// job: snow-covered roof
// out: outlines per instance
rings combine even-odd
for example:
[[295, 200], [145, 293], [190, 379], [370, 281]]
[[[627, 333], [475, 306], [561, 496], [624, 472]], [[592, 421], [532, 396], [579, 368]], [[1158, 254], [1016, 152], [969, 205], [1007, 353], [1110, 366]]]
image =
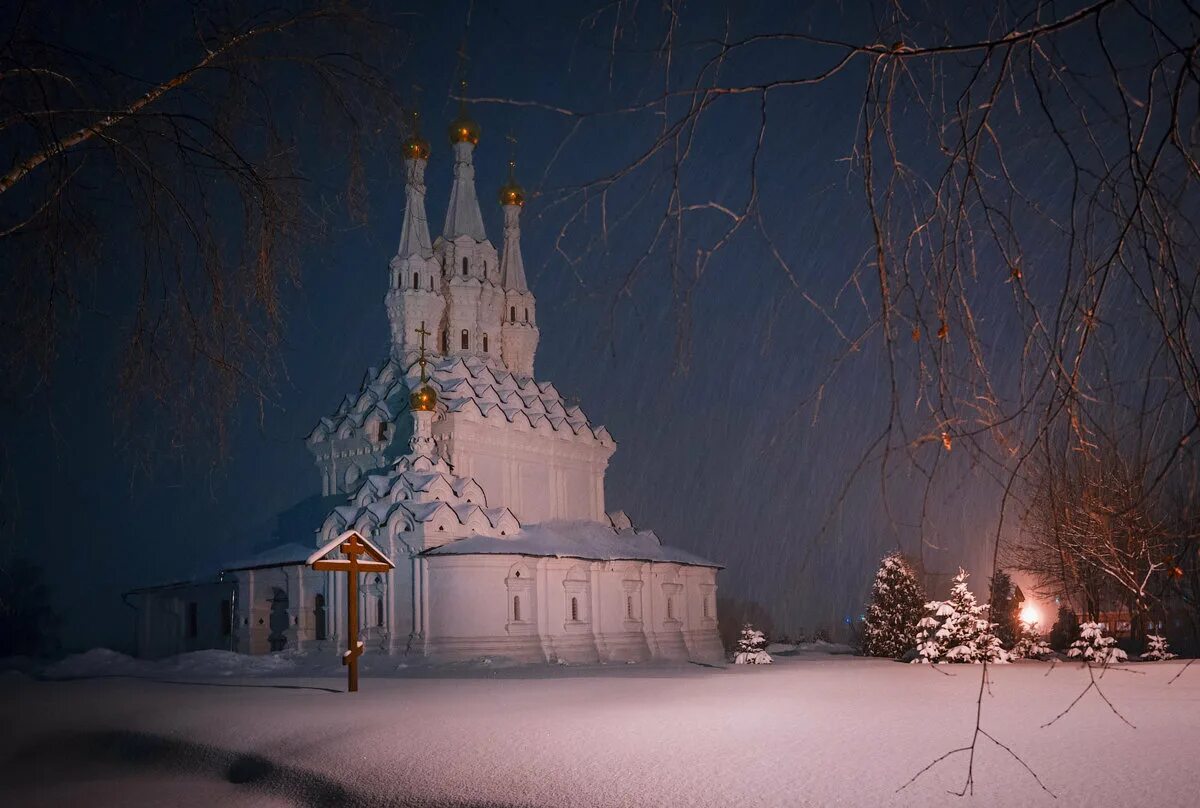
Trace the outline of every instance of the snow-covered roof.
[[305, 564], [312, 551], [312, 547], [294, 543], [286, 543], [265, 550], [253, 556], [220, 565], [222, 571], [231, 571], [300, 564]]
[[[512, 372], [494, 358], [470, 354], [460, 356], [432, 357], [429, 366], [430, 382], [439, 394], [439, 410], [450, 413], [472, 412], [484, 418], [524, 424], [536, 430], [548, 430], [573, 439], [611, 444], [613, 440], [605, 426], [592, 424], [579, 406], [566, 402], [552, 383]], [[363, 428], [369, 417], [390, 423], [408, 414], [408, 393], [418, 386], [420, 369], [415, 365], [404, 369], [395, 359], [389, 359], [381, 368], [371, 368], [357, 394], [346, 397], [333, 415], [322, 418], [309, 436], [309, 442], [317, 443], [347, 430], [352, 433]]]
[[665, 562], [719, 568], [724, 566], [681, 549], [663, 544], [652, 531], [640, 531], [629, 528], [618, 531], [603, 523], [586, 521], [550, 521], [527, 526], [508, 537], [474, 535], [425, 551], [427, 556], [483, 554], [508, 554], [547, 557], [562, 557], [595, 560], [635, 560]]

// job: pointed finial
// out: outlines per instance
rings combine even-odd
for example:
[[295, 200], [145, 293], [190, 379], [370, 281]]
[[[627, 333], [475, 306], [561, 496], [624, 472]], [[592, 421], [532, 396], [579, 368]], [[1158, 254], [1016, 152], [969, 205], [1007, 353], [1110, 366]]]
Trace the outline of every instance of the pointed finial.
[[505, 206], [510, 205], [523, 206], [525, 199], [524, 191], [515, 178], [515, 155], [517, 139], [511, 132], [506, 137], [510, 145], [510, 158], [508, 162], [509, 170], [507, 182], [500, 188], [499, 195], [500, 205]]
[[411, 111], [412, 125], [412, 131], [410, 137], [404, 141], [402, 148], [405, 158], [412, 160], [428, 160], [430, 153], [430, 143], [420, 136], [420, 112], [415, 108]]
[[437, 398], [436, 392], [428, 383], [427, 367], [428, 361], [426, 357], [425, 338], [429, 334], [423, 322], [420, 328], [415, 331], [421, 337], [419, 353], [417, 363], [420, 368], [420, 386], [410, 394], [410, 409], [414, 411], [432, 411], [436, 408]]

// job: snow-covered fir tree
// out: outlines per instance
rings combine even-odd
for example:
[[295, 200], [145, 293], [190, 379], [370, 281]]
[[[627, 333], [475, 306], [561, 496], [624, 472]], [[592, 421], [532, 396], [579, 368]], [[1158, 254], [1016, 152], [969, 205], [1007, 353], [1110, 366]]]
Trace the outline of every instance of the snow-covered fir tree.
[[1050, 655], [1053, 651], [1044, 636], [1038, 632], [1036, 623], [1027, 625], [1022, 624], [1019, 638], [1010, 653], [1012, 659], [1035, 658]]
[[740, 635], [734, 660], [735, 664], [771, 664], [773, 660], [769, 653], [765, 650], [767, 642], [762, 632], [754, 628], [749, 624], [745, 624]]
[[987, 607], [979, 605], [967, 585], [968, 574], [961, 568], [955, 578], [950, 597], [945, 601], [932, 601], [926, 604], [926, 615], [919, 621], [916, 639], [918, 655], [914, 662], [925, 663], [949, 662], [960, 663], [1009, 662], [1009, 656], [993, 632], [993, 625], [987, 617]]
[[1151, 634], [1146, 637], [1147, 645], [1146, 650], [1141, 654], [1140, 659], [1144, 661], [1163, 661], [1175, 658], [1177, 656], [1170, 652], [1166, 638], [1161, 635]]
[[1127, 654], [1122, 650], [1115, 647], [1116, 640], [1104, 634], [1103, 625], [1096, 622], [1085, 622], [1080, 625], [1079, 637], [1072, 644], [1067, 653], [1068, 657], [1091, 663], [1103, 665], [1113, 664], [1127, 660]]
[[883, 558], [872, 588], [871, 601], [867, 609], [862, 633], [862, 654], [869, 656], [899, 658], [915, 647], [915, 635], [924, 610], [925, 593], [912, 568], [902, 554], [894, 552]]

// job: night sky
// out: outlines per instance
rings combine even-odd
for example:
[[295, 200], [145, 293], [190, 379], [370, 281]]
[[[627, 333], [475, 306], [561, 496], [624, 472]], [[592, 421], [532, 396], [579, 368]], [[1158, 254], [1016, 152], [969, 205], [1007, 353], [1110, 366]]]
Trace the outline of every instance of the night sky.
[[[878, 339], [843, 363], [815, 408], [811, 397], [841, 348], [835, 329], [805, 296], [823, 305], [846, 332], [861, 328], [867, 316], [846, 282], [870, 249], [870, 227], [859, 181], [847, 161], [857, 132], [864, 69], [860, 65], [819, 86], [773, 97], [760, 169], [761, 205], [769, 235], [797, 278], [793, 286], [756, 229], [749, 227], [713, 258], [701, 280], [689, 281], [691, 344], [683, 360], [677, 350], [681, 290], [661, 249], [644, 265], [629, 296], [614, 298], [661, 213], [661, 191], [587, 253], [584, 241], [601, 237], [597, 207], [575, 223], [562, 244], [574, 263], [555, 252], [561, 229], [574, 208], [548, 203], [562, 187], [604, 175], [641, 153], [660, 123], [652, 114], [590, 121], [555, 154], [572, 124], [550, 111], [491, 103], [470, 107], [484, 132], [476, 153], [477, 183], [490, 239], [499, 248], [501, 216], [496, 200], [514, 134], [519, 177], [531, 194], [524, 214], [524, 257], [541, 319], [537, 374], [580, 402], [593, 423], [607, 425], [619, 445], [607, 477], [607, 503], [669, 542], [726, 564], [719, 580], [722, 595], [762, 602], [784, 630], [835, 628], [859, 613], [879, 556], [897, 546], [922, 555], [929, 570], [951, 573], [960, 563], [980, 578], [989, 574], [1000, 492], [991, 476], [952, 452], [919, 524], [923, 480], [900, 463], [884, 478], [873, 461], [842, 494], [852, 471], [886, 415], [888, 390]], [[344, 155], [322, 154], [313, 132], [300, 131], [313, 197], [333, 210], [330, 232], [307, 257], [300, 289], [286, 292], [285, 375], [261, 422], [250, 404], [239, 411], [228, 456], [212, 466], [207, 445], [156, 457], [150, 476], [122, 447], [111, 404], [123, 330], [120, 294], [102, 292], [64, 349], [52, 390], [13, 404], [10, 462], [17, 472], [17, 543], [37, 536], [69, 648], [132, 644], [132, 613], [119, 596], [129, 588], [184, 579], [273, 544], [311, 541], [304, 503], [319, 491], [319, 479], [303, 437], [386, 356], [389, 336], [383, 298], [404, 209], [399, 146], [368, 155], [368, 221], [360, 226], [338, 211]], [[629, 32], [612, 59], [611, 22], [588, 25], [572, 3], [480, 3], [467, 30], [469, 95], [533, 100], [580, 110], [610, 109], [653, 97], [662, 84], [653, 31]], [[443, 130], [457, 108], [451, 100], [467, 6], [449, 2], [396, 21], [412, 39], [398, 66], [398, 86], [420, 85], [425, 130], [434, 148], [427, 176], [430, 228], [440, 232], [450, 185], [451, 155]], [[756, 98], [725, 100], [699, 133], [687, 188], [690, 199], [744, 200], [759, 111]], [[689, 6], [680, 42], [720, 34], [728, 11], [732, 35], [783, 27], [854, 39], [872, 37], [871, 17], [846, 4], [815, 3], [810, 10], [747, 12], [741, 4]], [[975, 302], [997, 359], [1014, 349], [1004, 287], [982, 284]], [[1066, 192], [1052, 148], [1036, 138], [1014, 158], [1015, 171], [1044, 174], [1038, 186], [1050, 206]], [[828, 55], [797, 66], [795, 50], [766, 50], [751, 64], [729, 64], [728, 82], [820, 67]], [[156, 76], [173, 70], [173, 49], [163, 42], [134, 58], [131, 71]], [[98, 32], [120, 29], [122, 11], [107, 4], [87, 10]], [[721, 227], [720, 214], [689, 220], [696, 244]], [[614, 211], [629, 207], [633, 193], [614, 194]], [[704, 54], [683, 50], [680, 69]]]

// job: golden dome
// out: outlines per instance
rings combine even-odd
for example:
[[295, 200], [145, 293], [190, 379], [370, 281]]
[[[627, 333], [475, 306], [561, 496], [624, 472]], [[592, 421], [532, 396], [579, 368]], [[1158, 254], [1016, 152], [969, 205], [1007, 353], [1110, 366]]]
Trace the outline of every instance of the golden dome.
[[410, 409], [415, 412], [420, 411], [431, 412], [435, 410], [437, 402], [437, 395], [434, 389], [427, 383], [414, 390], [410, 395]]
[[523, 206], [525, 199], [525, 194], [524, 190], [517, 182], [515, 178], [515, 162], [510, 160], [509, 165], [509, 174], [508, 179], [504, 185], [499, 189], [499, 201], [502, 206], [512, 205]]
[[403, 154], [406, 159], [413, 160], [428, 160], [430, 153], [430, 143], [415, 133], [413, 136], [405, 140], [402, 145]]
[[449, 126], [449, 138], [452, 145], [462, 142], [467, 142], [477, 146], [480, 136], [480, 126], [463, 111]]

